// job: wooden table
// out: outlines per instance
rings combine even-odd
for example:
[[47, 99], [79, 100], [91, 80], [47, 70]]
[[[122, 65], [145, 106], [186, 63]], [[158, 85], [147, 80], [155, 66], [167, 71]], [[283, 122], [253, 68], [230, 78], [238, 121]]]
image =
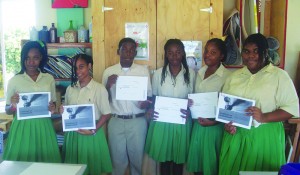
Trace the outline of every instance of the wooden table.
[[82, 175], [86, 169], [86, 165], [82, 164], [73, 164], [53, 163], [42, 163], [32, 162], [12, 161], [3, 161], [0, 165], [0, 174], [3, 175], [55, 175]]

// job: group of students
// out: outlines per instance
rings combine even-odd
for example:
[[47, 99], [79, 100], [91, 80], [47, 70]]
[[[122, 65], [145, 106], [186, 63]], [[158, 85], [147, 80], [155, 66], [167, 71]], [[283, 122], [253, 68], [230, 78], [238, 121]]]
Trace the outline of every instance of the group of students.
[[[59, 162], [88, 164], [85, 174], [97, 175], [110, 172], [114, 175], [124, 175], [128, 164], [132, 175], [142, 175], [143, 153], [160, 163], [160, 175], [182, 175], [185, 163], [187, 171], [195, 174], [214, 175], [236, 175], [241, 171], [278, 171], [281, 165], [285, 163], [284, 149], [285, 145], [284, 131], [282, 122], [294, 116], [299, 116], [298, 98], [292, 81], [284, 70], [274, 66], [270, 63], [268, 55], [268, 44], [266, 38], [260, 34], [252, 34], [245, 40], [241, 55], [245, 66], [239, 70], [229, 71], [221, 64], [227, 58], [225, 42], [220, 39], [215, 38], [208, 41], [205, 46], [203, 57], [205, 64], [197, 73], [188, 67], [183, 43], [178, 39], [169, 39], [164, 46], [164, 66], [155, 71], [151, 82], [148, 69], [144, 66], [133, 63], [134, 58], [137, 54], [135, 41], [130, 38], [124, 38], [120, 40], [117, 52], [120, 57], [119, 63], [106, 69], [103, 74], [102, 84], [95, 82], [89, 72], [93, 64], [92, 58], [84, 54], [79, 54], [74, 57], [72, 72], [71, 84], [66, 91], [64, 105], [86, 104], [90, 103], [94, 104], [97, 122], [95, 130], [83, 130], [66, 132], [61, 158], [57, 144], [54, 130], [50, 118], [43, 118], [23, 120], [18, 120], [14, 117], [4, 152], [3, 159], [10, 160], [44, 162]], [[187, 99], [189, 93], [222, 92], [255, 100], [256, 106], [248, 108], [246, 112], [260, 125], [246, 129], [234, 126], [232, 122], [224, 124], [200, 115], [196, 121], [191, 119], [189, 110], [181, 109], [182, 115], [187, 119], [185, 124], [164, 123], [155, 121], [158, 116], [157, 112], [153, 110], [155, 96], [161, 96]], [[47, 91], [52, 93], [48, 111], [55, 112], [55, 81], [43, 68], [47, 60], [47, 49], [38, 42], [30, 41], [23, 46], [21, 54], [21, 71], [9, 81], [7, 93], [6, 110], [8, 114], [16, 114], [16, 105], [20, 99], [18, 93]], [[118, 76], [143, 76], [148, 77], [148, 101], [138, 101], [116, 100], [116, 83]], [[108, 143], [102, 126], [108, 121]], [[193, 106], [193, 101], [189, 100], [188, 107]], [[63, 112], [63, 106], [59, 106], [59, 112]], [[148, 124], [147, 118], [153, 119]]]

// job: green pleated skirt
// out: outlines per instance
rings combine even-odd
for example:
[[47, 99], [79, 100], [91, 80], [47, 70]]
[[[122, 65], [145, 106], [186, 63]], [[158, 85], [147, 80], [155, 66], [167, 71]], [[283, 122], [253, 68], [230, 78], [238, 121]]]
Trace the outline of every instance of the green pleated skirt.
[[56, 136], [51, 119], [49, 118], [40, 118], [21, 120], [17, 120], [16, 116], [14, 116], [9, 132], [8, 138], [5, 147], [3, 155], [3, 159], [6, 160], [21, 161], [40, 162], [61, 163], [61, 158], [57, 142]]
[[187, 162], [187, 171], [192, 172], [201, 172], [205, 175], [218, 175], [218, 168], [219, 158], [221, 147], [223, 133], [224, 129], [224, 125], [221, 123], [213, 126], [209, 126], [205, 127], [200, 125], [197, 121], [195, 121], [193, 127], [190, 146], [189, 151]]
[[181, 164], [186, 162], [189, 146], [190, 140], [190, 136], [192, 125], [189, 119], [186, 124], [176, 124], [160, 122], [152, 121], [150, 123], [146, 140], [145, 150], [148, 155], [155, 160], [159, 162], [172, 161], [178, 164]]
[[104, 132], [102, 128], [99, 128], [95, 135], [83, 135], [76, 132], [66, 132], [64, 140], [63, 151], [64, 162], [67, 163], [82, 164], [86, 164], [87, 168], [84, 174], [95, 175], [99, 175], [102, 173], [108, 173], [112, 171], [112, 166], [111, 159], [106, 138]]
[[226, 132], [224, 132], [223, 140], [222, 145], [220, 157], [220, 164], [219, 175], [238, 175], [240, 171], [278, 171], [280, 168], [280, 166], [286, 163], [285, 158], [285, 139], [284, 130], [282, 122], [275, 122], [271, 123], [263, 124], [256, 128], [252, 127], [250, 130], [237, 127], [237, 134], [231, 135]]

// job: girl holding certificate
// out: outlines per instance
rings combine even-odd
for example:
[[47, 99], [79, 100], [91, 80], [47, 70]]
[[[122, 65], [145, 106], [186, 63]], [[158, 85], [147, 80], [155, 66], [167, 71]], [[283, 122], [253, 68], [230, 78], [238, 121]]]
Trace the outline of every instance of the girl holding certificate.
[[[108, 173], [112, 171], [112, 167], [111, 160], [105, 134], [102, 126], [103, 126], [110, 117], [111, 112], [108, 99], [108, 93], [103, 85], [93, 80], [94, 79], [90, 76], [90, 72], [93, 62], [92, 57], [85, 54], [78, 54], [73, 59], [72, 75], [71, 84], [66, 90], [65, 99], [65, 105], [94, 104], [95, 109], [96, 129], [92, 130], [79, 129], [78, 131], [74, 131], [66, 132], [64, 142], [63, 149], [64, 163], [87, 164], [87, 168], [85, 174], [97, 175], [103, 173]], [[60, 106], [60, 113], [63, 113], [63, 106]]]
[[[161, 163], [160, 167], [161, 175], [183, 175], [183, 165], [186, 161], [190, 141], [191, 121], [187, 119], [186, 124], [177, 124], [151, 121], [146, 141], [146, 152], [155, 160]], [[155, 96], [173, 97], [186, 99], [188, 94], [193, 92], [195, 72], [187, 67], [186, 56], [183, 43], [177, 39], [169, 39], [164, 47], [165, 53], [164, 66], [156, 71], [153, 76], [152, 84], [153, 94]], [[187, 116], [187, 111], [183, 110], [184, 115]]]
[[[223, 124], [218, 122], [213, 119], [208, 119], [213, 116], [197, 116], [198, 118], [194, 123], [192, 133], [190, 146], [187, 163], [187, 170], [190, 172], [194, 172], [195, 175], [201, 174], [208, 175], [218, 175], [218, 164], [222, 138], [224, 128]], [[195, 93], [216, 92], [220, 92], [223, 86], [226, 79], [230, 74], [231, 72], [225, 68], [221, 63], [226, 60], [227, 52], [225, 42], [220, 39], [215, 38], [210, 40], [206, 43], [204, 52], [203, 57], [205, 64], [198, 72], [196, 79], [195, 88]], [[193, 101], [189, 100], [192, 105]]]
[[48, 106], [49, 111], [54, 112], [55, 108], [56, 94], [55, 81], [53, 77], [44, 71], [44, 66], [47, 62], [47, 48], [43, 42], [29, 41], [23, 47], [21, 53], [21, 71], [17, 74], [9, 81], [7, 89], [6, 109], [6, 113], [10, 115], [13, 114], [14, 118], [10, 129], [8, 138], [3, 155], [4, 160], [24, 161], [37, 162], [52, 162], [57, 163], [61, 162], [61, 159], [54, 129], [50, 117], [44, 118], [35, 118], [18, 120], [16, 114], [16, 106], [20, 99], [18, 93], [45, 92], [51, 92], [51, 101]]
[[257, 105], [246, 110], [249, 116], [253, 116], [255, 125], [248, 129], [233, 126], [231, 122], [225, 125], [225, 129], [220, 156], [220, 164], [219, 175], [237, 175], [241, 171], [278, 171], [282, 165], [286, 163], [285, 158], [285, 135], [282, 121], [287, 120], [293, 116], [299, 116], [299, 103], [296, 91], [292, 81], [287, 73], [283, 70], [270, 64], [270, 59], [268, 55], [268, 44], [266, 38], [261, 34], [252, 34], [245, 40], [242, 51], [242, 56], [245, 67], [234, 72], [226, 81], [222, 90], [223, 92], [242, 97], [255, 100]]

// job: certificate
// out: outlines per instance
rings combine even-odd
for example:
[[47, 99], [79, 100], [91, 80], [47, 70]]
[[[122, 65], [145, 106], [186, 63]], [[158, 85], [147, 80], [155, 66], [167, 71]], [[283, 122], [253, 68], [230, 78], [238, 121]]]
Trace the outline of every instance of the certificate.
[[233, 125], [249, 129], [251, 128], [251, 126], [253, 118], [252, 116], [248, 116], [245, 111], [248, 107], [255, 106], [255, 101], [250, 99], [243, 98], [223, 93], [220, 93], [218, 103], [216, 118], [216, 120], [225, 123], [229, 123], [231, 120], [233, 123]]
[[126, 100], [139, 101], [143, 101], [147, 100], [147, 91], [148, 81], [148, 77], [132, 76], [119, 76], [116, 83], [116, 99], [119, 100]]
[[17, 105], [17, 119], [19, 120], [35, 118], [51, 117], [51, 113], [48, 109], [49, 104], [50, 100], [50, 92], [34, 92], [32, 93], [19, 93], [19, 102]]
[[188, 100], [186, 99], [173, 98], [158, 96], [156, 96], [154, 111], [158, 112], [158, 118], [154, 121], [171, 123], [180, 124], [185, 124], [186, 120], [186, 119], [182, 117], [181, 109], [187, 109]]
[[62, 119], [63, 131], [75, 131], [79, 129], [94, 129], [96, 128], [95, 115], [94, 104], [83, 104], [81, 105], [72, 105], [64, 106], [64, 111], [62, 115]]
[[206, 93], [200, 93], [192, 94], [188, 94], [188, 98], [193, 100], [193, 105], [190, 107], [192, 118], [197, 119], [200, 117], [203, 118], [215, 118], [216, 114], [216, 110], [218, 103], [218, 92], [208, 92]]

